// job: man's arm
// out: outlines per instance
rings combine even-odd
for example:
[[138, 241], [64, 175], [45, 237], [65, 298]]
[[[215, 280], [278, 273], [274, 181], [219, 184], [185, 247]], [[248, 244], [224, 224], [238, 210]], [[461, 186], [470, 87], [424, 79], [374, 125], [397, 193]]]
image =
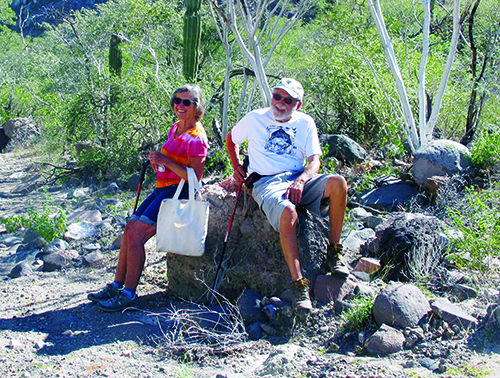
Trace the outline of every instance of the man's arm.
[[230, 131], [226, 137], [226, 146], [233, 168], [234, 172], [233, 177], [239, 182], [244, 181], [246, 175], [240, 161], [239, 152], [240, 151], [239, 146], [232, 141], [232, 132]]
[[319, 155], [313, 155], [308, 158], [308, 164], [305, 168], [301, 175], [292, 183], [285, 194], [286, 198], [290, 199], [292, 203], [296, 204], [300, 203], [305, 184], [308, 181], [315, 175], [318, 174], [321, 166]]

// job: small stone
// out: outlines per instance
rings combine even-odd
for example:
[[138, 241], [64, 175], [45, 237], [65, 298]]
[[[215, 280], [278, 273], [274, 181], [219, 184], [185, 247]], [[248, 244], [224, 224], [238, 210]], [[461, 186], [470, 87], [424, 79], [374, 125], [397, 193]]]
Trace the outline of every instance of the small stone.
[[9, 342], [8, 347], [12, 349], [21, 349], [23, 345], [22, 344], [19, 340], [15, 339], [11, 339]]
[[339, 351], [340, 347], [336, 343], [332, 342], [331, 341], [328, 347], [327, 352], [328, 353], [335, 353]]

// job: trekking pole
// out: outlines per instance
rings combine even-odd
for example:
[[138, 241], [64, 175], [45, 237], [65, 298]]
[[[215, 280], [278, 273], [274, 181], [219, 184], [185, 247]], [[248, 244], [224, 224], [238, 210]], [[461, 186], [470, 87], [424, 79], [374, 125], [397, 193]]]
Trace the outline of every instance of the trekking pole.
[[[241, 192], [242, 186], [244, 182], [242, 180], [238, 186], [235, 202], [229, 222], [224, 241], [223, 248], [221, 253], [221, 257], [216, 271], [214, 283], [212, 289], [212, 296], [210, 302], [210, 306], [212, 303], [214, 298], [217, 291], [217, 282], [218, 284], [220, 270], [223, 262], [229, 236], [237, 206]], [[246, 172], [249, 164], [249, 160], [248, 156], [245, 156], [243, 164], [243, 169], [246, 174]]]
[[144, 161], [142, 164], [139, 181], [134, 208], [133, 213], [135, 213], [137, 208], [138, 203], [143, 182], [145, 178], [145, 172], [149, 164], [149, 162], [148, 161]]
[[216, 273], [214, 283], [212, 289], [212, 297], [210, 302], [210, 306], [211, 305], [217, 290], [217, 285], [219, 278], [219, 273], [223, 262], [226, 249], [228, 243], [228, 239], [232, 225], [237, 206], [241, 191], [243, 180], [239, 184], [237, 191], [235, 202], [232, 213], [230, 218], [225, 237], [220, 259]]

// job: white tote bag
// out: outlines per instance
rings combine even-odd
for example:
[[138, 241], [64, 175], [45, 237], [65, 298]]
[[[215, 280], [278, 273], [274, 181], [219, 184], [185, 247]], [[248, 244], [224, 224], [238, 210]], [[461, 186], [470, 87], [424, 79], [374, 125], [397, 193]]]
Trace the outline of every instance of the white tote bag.
[[209, 207], [208, 201], [198, 200], [195, 199], [195, 188], [199, 189], [199, 184], [194, 169], [187, 167], [189, 187], [189, 200], [178, 199], [185, 182], [184, 178], [180, 183], [173, 198], [163, 200], [159, 210], [157, 226], [157, 251], [173, 253], [182, 255], [195, 256], [201, 256], [204, 252], [208, 225]]

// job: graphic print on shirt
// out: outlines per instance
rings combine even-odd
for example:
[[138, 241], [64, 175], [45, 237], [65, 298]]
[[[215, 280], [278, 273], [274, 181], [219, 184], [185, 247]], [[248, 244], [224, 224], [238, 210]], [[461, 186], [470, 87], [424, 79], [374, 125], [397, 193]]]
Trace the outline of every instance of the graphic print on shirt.
[[284, 154], [292, 155], [297, 148], [295, 145], [296, 131], [296, 127], [284, 127], [276, 125], [266, 126], [267, 135], [266, 138], [265, 150], [269, 151], [278, 155], [286, 155]]

